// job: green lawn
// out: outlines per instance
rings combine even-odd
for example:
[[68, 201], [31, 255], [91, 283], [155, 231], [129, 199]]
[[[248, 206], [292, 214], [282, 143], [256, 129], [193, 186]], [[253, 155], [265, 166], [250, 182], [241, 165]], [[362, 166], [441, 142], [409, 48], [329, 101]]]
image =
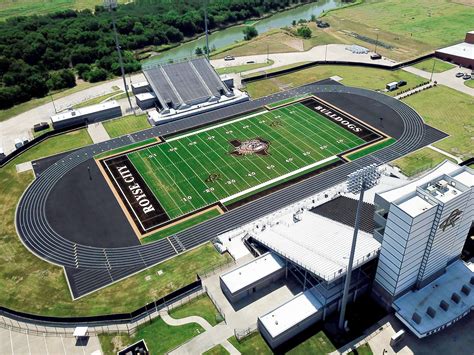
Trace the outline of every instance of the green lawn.
[[262, 337], [259, 332], [255, 332], [241, 340], [240, 342], [233, 336], [227, 340], [243, 355], [252, 355], [256, 354], [261, 355], [269, 355], [273, 353], [265, 341]]
[[456, 66], [452, 64], [441, 60], [436, 58], [430, 58], [418, 63], [412, 66], [418, 69], [423, 70], [427, 72], [431, 72], [433, 69], [433, 63], [434, 65], [434, 73], [440, 73], [453, 68]]
[[160, 230], [153, 234], [142, 239], [141, 240], [142, 243], [147, 243], [161, 239], [177, 233], [189, 228], [195, 225], [202, 223], [202, 222], [217, 216], [220, 215], [219, 210], [213, 209], [206, 212], [190, 218], [178, 223]]
[[327, 337], [323, 331], [321, 331], [316, 334], [310, 338], [300, 344], [288, 352], [286, 353], [289, 355], [303, 355], [310, 354], [319, 355], [328, 354], [336, 350], [335, 346], [331, 342]]
[[229, 66], [221, 68], [216, 69], [217, 73], [221, 75], [223, 74], [238, 73], [239, 73], [260, 68], [263, 68], [271, 65], [274, 63], [271, 59], [267, 62], [263, 63], [243, 64], [244, 65]]
[[202, 354], [204, 355], [227, 355], [230, 353], [221, 345], [219, 344], [215, 346], [207, 351]]
[[467, 80], [464, 81], [464, 84], [469, 87], [472, 88], [474, 88], [474, 77], [473, 79]]
[[356, 351], [352, 351], [347, 354], [349, 355], [373, 355], [373, 353], [368, 343], [365, 343], [356, 349]]
[[[426, 81], [426, 79], [402, 70], [393, 71], [380, 69], [359, 67], [355, 66], [322, 65], [268, 79], [251, 82], [246, 85], [246, 89], [252, 98], [257, 98], [295, 87], [331, 77], [336, 75], [342, 77], [341, 83], [347, 86], [352, 86], [365, 88], [373, 90], [383, 90], [386, 84], [390, 82], [403, 80], [407, 81], [407, 86], [402, 87], [403, 90], [414, 87]], [[397, 90], [387, 93], [391, 96], [395, 96], [402, 90]]]
[[378, 150], [386, 147], [394, 143], [395, 143], [396, 140], [392, 138], [385, 140], [376, 144], [370, 146], [354, 153], [348, 155], [349, 160], [354, 160], [364, 156], [372, 153]]
[[[98, 0], [2, 0], [0, 3], [0, 20], [4, 20], [9, 17], [35, 15], [43, 15], [54, 12], [70, 9], [82, 10], [87, 8], [93, 10], [96, 5], [102, 5], [104, 1]], [[118, 0], [119, 3], [123, 3], [128, 2], [125, 0]]]
[[[95, 105], [101, 103], [106, 100], [112, 97], [114, 97], [114, 99], [119, 99], [119, 94], [123, 91], [116, 91], [118, 92], [114, 92], [102, 95], [82, 102], [73, 106], [75, 109], [92, 105]], [[124, 91], [122, 95], [125, 95]]]
[[474, 156], [474, 97], [468, 95], [447, 87], [439, 85], [437, 87], [430, 89], [409, 97], [403, 100], [407, 104], [415, 109], [424, 119], [426, 123], [449, 134], [451, 136], [433, 145], [456, 156], [464, 160]]
[[224, 320], [206, 293], [201, 295], [182, 305], [169, 311], [170, 316], [176, 319], [189, 317], [190, 316], [198, 316], [204, 318], [212, 327]]
[[131, 150], [144, 146], [155, 143], [156, 145], [157, 141], [155, 138], [151, 138], [138, 142], [133, 143], [129, 145], [124, 146], [101, 153], [96, 155], [95, 158], [97, 159], [101, 159], [107, 157], [127, 151]]
[[407, 176], [413, 176], [423, 172], [430, 169], [434, 167], [446, 159], [450, 160], [448, 157], [427, 147], [425, 147], [402, 158], [395, 160], [392, 164], [400, 168], [403, 173]]
[[[224, 203], [248, 190], [260, 188], [262, 184], [274, 179], [284, 178], [296, 174], [298, 169], [309, 169], [319, 162], [365, 143], [365, 141], [301, 103], [294, 104], [251, 117], [232, 121], [224, 125], [170, 139], [165, 143], [145, 148], [128, 154], [129, 158], [159, 201], [171, 220], [220, 201]], [[265, 155], [251, 154], [240, 156], [229, 154], [234, 148], [230, 142], [237, 141], [244, 142], [258, 137], [269, 144]], [[215, 179], [209, 178], [216, 175]]]
[[[138, 308], [151, 301], [194, 281], [196, 273], [228, 262], [230, 257], [226, 255], [220, 255], [211, 244], [207, 244], [149, 269], [76, 301], [72, 301], [62, 268], [43, 261], [28, 251], [20, 241], [16, 233], [14, 222], [15, 207], [21, 195], [33, 178], [32, 172], [16, 173], [15, 165], [24, 162], [69, 150], [91, 142], [85, 129], [68, 135], [63, 135], [48, 139], [27, 151], [0, 169], [0, 209], [3, 213], [0, 222], [0, 265], [0, 305], [19, 311], [56, 316], [80, 316], [128, 312]], [[156, 275], [158, 270], [164, 271], [161, 276]], [[151, 277], [151, 281], [146, 281], [147, 276]]]
[[103, 125], [110, 137], [113, 138], [143, 130], [151, 127], [147, 120], [147, 114], [137, 116], [131, 115], [111, 120], [105, 121]]
[[[193, 323], [177, 326], [168, 326], [160, 317], [153, 319], [151, 323], [139, 326], [138, 331], [132, 336], [125, 334], [118, 334], [114, 335], [104, 334], [99, 335], [100, 344], [105, 355], [115, 355], [119, 350], [140, 340], [144, 339], [147, 346], [151, 354], [165, 354], [171, 350], [184, 343], [196, 336], [204, 332], [204, 330], [200, 325]], [[120, 344], [120, 346], [113, 345]]]

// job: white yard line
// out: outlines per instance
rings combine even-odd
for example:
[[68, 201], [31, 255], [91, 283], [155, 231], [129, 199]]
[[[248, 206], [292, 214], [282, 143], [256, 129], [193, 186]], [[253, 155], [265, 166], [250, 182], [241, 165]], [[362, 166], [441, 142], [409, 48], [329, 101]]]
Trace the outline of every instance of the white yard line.
[[253, 187], [228, 197], [219, 201], [222, 203], [224, 203], [246, 194], [254, 191], [279, 181], [287, 178], [304, 171], [320, 165], [330, 161], [337, 158], [337, 156], [332, 156], [325, 159], [306, 166], [296, 170], [284, 175], [278, 177]]
[[190, 136], [210, 130], [228, 125], [237, 122], [253, 117], [267, 113], [269, 111], [264, 111], [260, 112], [243, 117], [230, 121], [226, 122], [216, 125], [201, 129], [202, 130], [193, 131], [183, 135], [181, 135], [167, 139], [165, 140], [168, 142], [178, 139]]

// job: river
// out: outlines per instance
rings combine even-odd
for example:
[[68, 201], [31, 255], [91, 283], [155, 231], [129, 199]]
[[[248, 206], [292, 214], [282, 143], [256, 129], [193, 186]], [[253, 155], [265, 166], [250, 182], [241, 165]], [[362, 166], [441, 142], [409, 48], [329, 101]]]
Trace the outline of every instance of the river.
[[[319, 1], [297, 7], [289, 10], [283, 11], [264, 19], [258, 21], [254, 25], [260, 35], [272, 29], [280, 28], [291, 25], [293, 20], [305, 19], [310, 20], [312, 15], [318, 16], [325, 11], [339, 7], [344, 5], [341, 0], [319, 0]], [[147, 61], [148, 63], [169, 61], [171, 59], [179, 59], [193, 56], [196, 47], [205, 47], [205, 37], [204, 37], [184, 43], [179, 46], [164, 52]], [[209, 35], [209, 45], [211, 49], [219, 49], [244, 39], [243, 31], [244, 25], [239, 25], [230, 27], [221, 31], [217, 31]]]

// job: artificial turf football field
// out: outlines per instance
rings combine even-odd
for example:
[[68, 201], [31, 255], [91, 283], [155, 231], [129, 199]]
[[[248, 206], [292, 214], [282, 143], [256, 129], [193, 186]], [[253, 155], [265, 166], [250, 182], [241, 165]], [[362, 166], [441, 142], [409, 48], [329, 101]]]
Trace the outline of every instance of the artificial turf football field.
[[[170, 138], [164, 143], [141, 149], [127, 154], [129, 159], [153, 193], [170, 219], [174, 219], [217, 202], [225, 204], [252, 193], [301, 173], [309, 172], [339, 159], [337, 155], [367, 143], [365, 140], [301, 103], [297, 103], [231, 121]], [[254, 139], [258, 139], [268, 145], [262, 154], [247, 154], [243, 155], [231, 154], [236, 148], [232, 142], [244, 142]]]

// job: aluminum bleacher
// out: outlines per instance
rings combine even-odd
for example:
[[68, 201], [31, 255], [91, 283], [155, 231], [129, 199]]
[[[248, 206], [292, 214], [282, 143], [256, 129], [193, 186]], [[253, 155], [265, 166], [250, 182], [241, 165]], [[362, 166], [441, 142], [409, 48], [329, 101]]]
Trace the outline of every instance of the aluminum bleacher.
[[233, 96], [233, 94], [222, 81], [210, 64], [206, 58], [199, 58], [189, 61], [185, 61], [176, 63], [156, 65], [147, 67], [143, 71], [162, 108], [166, 110], [169, 109], [183, 109], [195, 105], [219, 100], [222, 95]]

